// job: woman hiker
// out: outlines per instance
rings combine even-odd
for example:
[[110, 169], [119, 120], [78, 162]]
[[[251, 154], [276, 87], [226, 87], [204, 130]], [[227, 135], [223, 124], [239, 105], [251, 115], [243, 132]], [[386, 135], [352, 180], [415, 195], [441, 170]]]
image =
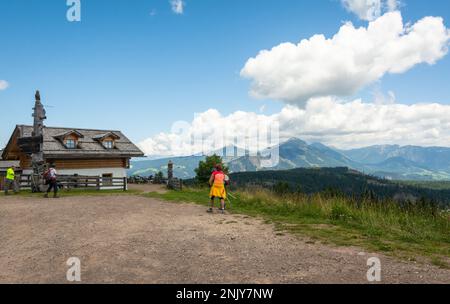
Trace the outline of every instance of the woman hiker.
[[55, 165], [51, 164], [49, 168], [44, 174], [44, 177], [46, 181], [46, 185], [50, 185], [49, 186], [44, 196], [46, 199], [53, 188], [54, 194], [53, 198], [58, 198], [58, 189], [57, 176], [57, 172], [55, 168]]
[[221, 207], [219, 210], [223, 214], [225, 210], [225, 200], [227, 197], [227, 195], [225, 187], [225, 181], [226, 177], [225, 173], [224, 173], [221, 165], [216, 165], [215, 170], [212, 174], [210, 178], [209, 183], [211, 187], [210, 194], [211, 202], [211, 206], [208, 210], [207, 212], [211, 213], [213, 212], [214, 202], [215, 198], [216, 198], [220, 199]]

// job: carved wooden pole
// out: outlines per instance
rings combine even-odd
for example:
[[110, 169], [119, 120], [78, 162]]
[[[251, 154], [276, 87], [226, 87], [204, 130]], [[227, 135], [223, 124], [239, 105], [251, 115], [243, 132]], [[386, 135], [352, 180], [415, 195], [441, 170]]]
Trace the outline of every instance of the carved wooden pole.
[[[44, 120], [46, 119], [46, 112], [42, 103], [41, 104], [41, 99], [39, 91], [36, 91], [35, 98], [35, 105], [33, 109], [34, 112], [32, 116], [34, 117], [33, 130], [32, 137], [43, 137]], [[43, 165], [44, 161], [43, 156], [43, 140], [40, 141], [39, 147], [39, 151], [33, 151], [32, 156], [32, 162], [33, 168], [36, 174], [40, 174], [42, 172], [37, 172], [39, 167]]]
[[169, 184], [171, 184], [173, 177], [173, 162], [171, 161], [169, 161], [168, 166], [168, 178]]

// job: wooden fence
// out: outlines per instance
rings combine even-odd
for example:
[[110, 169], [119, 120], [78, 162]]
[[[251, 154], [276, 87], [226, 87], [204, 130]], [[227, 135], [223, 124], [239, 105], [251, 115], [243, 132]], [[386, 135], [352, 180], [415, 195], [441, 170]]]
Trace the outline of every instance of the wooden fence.
[[[128, 186], [126, 177], [122, 178], [90, 176], [58, 176], [57, 181], [59, 185], [68, 190], [73, 189], [80, 189], [103, 190], [114, 189], [126, 191]], [[22, 189], [32, 189], [32, 175], [22, 175], [17, 178], [17, 182], [21, 190]], [[4, 177], [0, 176], [0, 179], [4, 180]], [[4, 190], [2, 186], [0, 190]]]
[[173, 178], [169, 180], [167, 184], [169, 189], [175, 190], [179, 190], [181, 191], [183, 187], [183, 179]]

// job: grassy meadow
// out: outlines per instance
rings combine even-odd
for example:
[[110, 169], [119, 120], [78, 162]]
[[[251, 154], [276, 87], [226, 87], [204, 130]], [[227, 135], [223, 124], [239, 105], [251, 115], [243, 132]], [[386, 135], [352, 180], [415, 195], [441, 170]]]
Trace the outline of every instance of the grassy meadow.
[[397, 183], [405, 185], [428, 189], [439, 190], [449, 190], [450, 188], [450, 181], [397, 181]]

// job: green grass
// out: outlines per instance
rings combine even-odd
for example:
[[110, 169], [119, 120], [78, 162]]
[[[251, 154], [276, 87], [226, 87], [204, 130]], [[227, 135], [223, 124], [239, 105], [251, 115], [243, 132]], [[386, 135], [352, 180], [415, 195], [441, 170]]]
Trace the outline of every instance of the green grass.
[[[425, 257], [435, 265], [444, 268], [448, 268], [448, 260], [450, 260], [450, 213], [416, 207], [402, 208], [397, 204], [388, 202], [381, 204], [376, 204], [368, 202], [357, 204], [342, 198], [326, 198], [319, 195], [308, 197], [300, 195], [278, 196], [263, 189], [250, 192], [243, 191], [235, 194], [236, 198], [228, 206], [230, 212], [262, 217], [268, 222], [274, 224], [279, 233], [288, 232], [308, 237], [312, 240], [344, 246], [358, 246], [368, 250], [379, 251], [402, 258], [413, 260], [420, 257]], [[144, 194], [147, 196], [175, 202], [191, 202], [208, 206], [208, 190], [192, 189], [186, 189], [182, 191], [170, 191], [164, 194], [152, 193]]]
[[410, 186], [435, 190], [449, 190], [450, 188], [450, 181], [397, 181], [397, 183]]

